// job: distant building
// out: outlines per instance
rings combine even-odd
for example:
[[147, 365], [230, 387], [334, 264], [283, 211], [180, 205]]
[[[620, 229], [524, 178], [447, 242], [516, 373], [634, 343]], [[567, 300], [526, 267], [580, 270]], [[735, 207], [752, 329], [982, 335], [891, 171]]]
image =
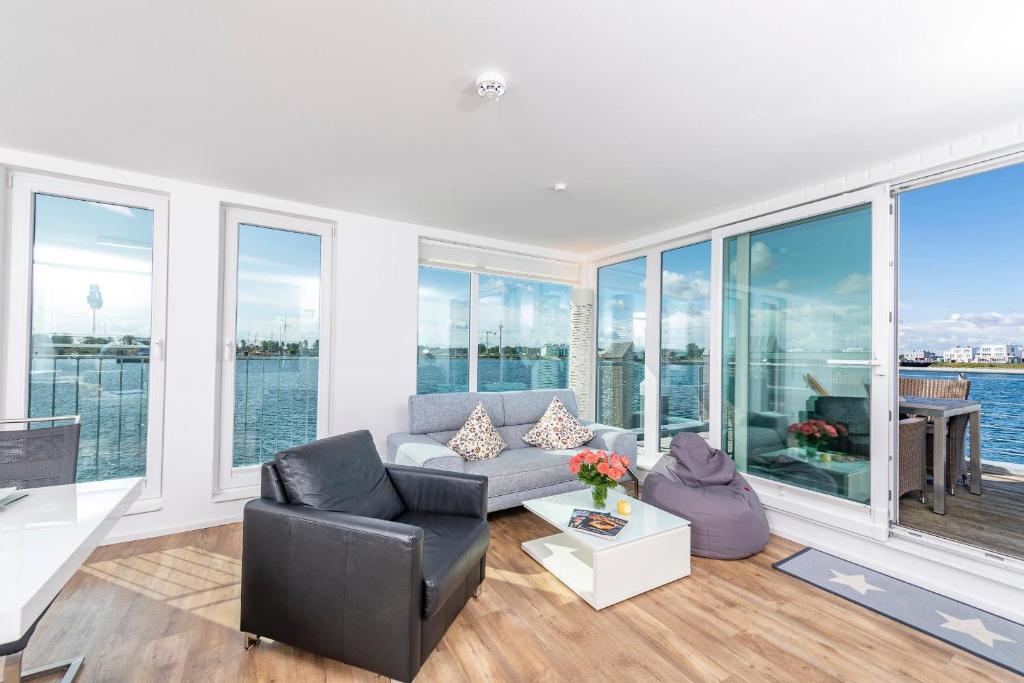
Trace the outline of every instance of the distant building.
[[957, 346], [942, 353], [944, 362], [955, 362], [966, 363], [975, 362], [975, 359], [979, 352], [979, 347], [965, 347]]
[[613, 342], [601, 356], [598, 379], [599, 393], [599, 419], [604, 423], [627, 429], [633, 429], [633, 399], [635, 379], [634, 363], [635, 357], [632, 342]]
[[901, 354], [901, 359], [914, 362], [933, 362], [938, 360], [938, 356], [936, 353], [926, 350], [913, 350]]
[[1024, 346], [1013, 344], [985, 344], [980, 346], [975, 356], [975, 362], [986, 363], [1020, 363], [1024, 358]]
[[540, 354], [542, 357], [557, 358], [568, 358], [568, 344], [545, 344], [540, 349]]

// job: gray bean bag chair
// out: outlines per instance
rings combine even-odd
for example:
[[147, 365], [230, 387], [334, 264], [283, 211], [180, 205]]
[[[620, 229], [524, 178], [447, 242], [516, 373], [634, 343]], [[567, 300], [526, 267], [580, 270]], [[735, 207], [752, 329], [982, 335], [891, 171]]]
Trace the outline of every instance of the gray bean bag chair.
[[737, 471], [732, 460], [720, 450], [712, 449], [698, 434], [682, 432], [676, 435], [671, 442], [669, 453], [660, 460], [644, 480], [642, 501], [687, 519], [691, 524], [691, 554], [718, 559], [741, 559], [760, 552], [767, 543], [769, 534], [768, 522], [757, 495]]

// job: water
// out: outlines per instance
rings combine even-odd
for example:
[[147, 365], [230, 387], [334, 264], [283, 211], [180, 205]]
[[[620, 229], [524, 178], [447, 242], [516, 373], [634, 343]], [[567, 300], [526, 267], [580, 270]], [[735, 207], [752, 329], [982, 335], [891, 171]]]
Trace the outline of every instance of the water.
[[[1021, 445], [1024, 431], [1024, 375], [1008, 373], [974, 373], [967, 371], [966, 375], [971, 382], [969, 399], [982, 401], [981, 419], [981, 434], [982, 458], [986, 460], [1024, 464], [1024, 449]], [[955, 379], [958, 372], [914, 371], [900, 370], [902, 376], [938, 379]]]
[[[566, 360], [543, 359], [525, 360], [504, 360], [493, 358], [480, 358], [479, 362], [477, 383], [480, 391], [511, 391], [529, 389], [567, 388], [568, 376], [568, 365]], [[417, 370], [417, 393], [423, 394], [468, 391], [469, 363], [466, 358], [419, 358]]]
[[[30, 416], [79, 414], [81, 419], [78, 471], [78, 481], [138, 476], [145, 476], [148, 414], [149, 366], [145, 358], [83, 357], [33, 358], [30, 385]], [[263, 463], [284, 448], [316, 440], [318, 361], [317, 357], [288, 357], [284, 358], [240, 358], [236, 360], [235, 407], [233, 465], [237, 467]]]
[[[30, 416], [80, 414], [82, 419], [78, 472], [80, 481], [131, 476], [144, 476], [148, 419], [149, 364], [141, 358], [70, 357], [44, 358], [33, 358], [30, 388]], [[318, 359], [314, 357], [291, 358], [249, 358], [236, 360], [236, 399], [233, 465], [252, 465], [266, 461], [282, 449], [316, 439]], [[987, 460], [1024, 464], [1024, 451], [1020, 444], [1024, 431], [1024, 374], [967, 372], [972, 382], [970, 398], [982, 401], [982, 456]], [[567, 361], [480, 359], [478, 383], [482, 390], [491, 391], [567, 387]], [[701, 404], [701, 364], [665, 365], [662, 395], [663, 422], [703, 419]], [[465, 359], [420, 359], [417, 382], [419, 393], [467, 390], [469, 362]], [[632, 409], [635, 414], [642, 414], [643, 362], [634, 362]], [[956, 372], [900, 371], [903, 375], [953, 379]]]

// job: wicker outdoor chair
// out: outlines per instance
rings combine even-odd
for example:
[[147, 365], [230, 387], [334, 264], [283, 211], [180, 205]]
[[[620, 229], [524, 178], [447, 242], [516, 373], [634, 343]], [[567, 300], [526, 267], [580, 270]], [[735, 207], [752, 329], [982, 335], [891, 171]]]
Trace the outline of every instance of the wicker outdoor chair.
[[927, 420], [922, 417], [910, 417], [899, 420], [899, 471], [898, 496], [901, 497], [909, 492], [914, 491], [918, 492], [922, 503], [925, 502], [927, 450]]
[[[901, 396], [964, 400], [968, 398], [971, 385], [970, 380], [962, 379], [952, 380], [910, 377], [899, 377], [899, 392]], [[950, 418], [947, 423], [946, 479], [949, 490], [954, 493], [957, 480], [966, 480], [967, 471], [965, 442], [970, 416], [965, 414]], [[933, 425], [929, 418], [926, 452], [931, 453], [933, 446]], [[928, 472], [931, 470], [931, 459], [927, 459]]]

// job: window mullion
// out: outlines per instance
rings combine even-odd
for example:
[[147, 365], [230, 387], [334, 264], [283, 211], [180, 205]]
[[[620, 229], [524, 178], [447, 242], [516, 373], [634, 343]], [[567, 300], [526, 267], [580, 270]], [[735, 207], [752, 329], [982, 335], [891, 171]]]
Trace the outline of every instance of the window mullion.
[[470, 306], [468, 352], [469, 373], [468, 386], [469, 391], [474, 392], [478, 391], [478, 358], [479, 352], [478, 343], [479, 279], [478, 273], [472, 272], [470, 283]]

